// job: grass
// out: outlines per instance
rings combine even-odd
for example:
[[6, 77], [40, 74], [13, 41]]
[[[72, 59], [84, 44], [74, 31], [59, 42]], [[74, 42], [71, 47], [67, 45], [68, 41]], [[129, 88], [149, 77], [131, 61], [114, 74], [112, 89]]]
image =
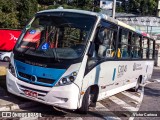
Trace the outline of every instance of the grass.
[[[0, 67], [0, 76], [2, 76], [6, 75], [6, 68], [4, 67]], [[1, 80], [1, 79], [0, 78], [0, 80]]]
[[6, 68], [4, 67], [0, 67], [0, 87], [6, 89]]

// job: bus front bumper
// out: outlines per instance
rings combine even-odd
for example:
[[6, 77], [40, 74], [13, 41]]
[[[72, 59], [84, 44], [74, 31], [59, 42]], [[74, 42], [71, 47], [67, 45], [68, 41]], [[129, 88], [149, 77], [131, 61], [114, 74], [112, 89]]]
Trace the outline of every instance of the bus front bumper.
[[[39, 86], [27, 83], [20, 80], [15, 77], [7, 70], [6, 81], [7, 86], [7, 90], [11, 93], [16, 95], [22, 97], [39, 102], [50, 105], [54, 106], [69, 109], [73, 109], [71, 110], [77, 109], [79, 97], [79, 89], [77, 85], [73, 84], [63, 86], [53, 87], [52, 88]], [[37, 97], [30, 96], [26, 95], [25, 91], [28, 90], [38, 94]]]

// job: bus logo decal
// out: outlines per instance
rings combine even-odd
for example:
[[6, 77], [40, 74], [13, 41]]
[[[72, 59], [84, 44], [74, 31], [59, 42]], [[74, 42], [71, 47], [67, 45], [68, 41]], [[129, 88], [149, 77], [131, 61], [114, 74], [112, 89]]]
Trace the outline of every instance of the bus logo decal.
[[114, 68], [113, 77], [112, 76], [112, 81], [114, 81], [116, 72], [116, 68]]
[[127, 65], [119, 65], [118, 68], [118, 72], [117, 76], [118, 78], [123, 76], [126, 71], [127, 73]]
[[36, 82], [37, 80], [36, 76], [34, 75], [33, 76], [32, 75], [30, 79], [32, 82]]
[[138, 70], [142, 70], [142, 68], [141, 64], [138, 64], [134, 63], [133, 67], [133, 71]]

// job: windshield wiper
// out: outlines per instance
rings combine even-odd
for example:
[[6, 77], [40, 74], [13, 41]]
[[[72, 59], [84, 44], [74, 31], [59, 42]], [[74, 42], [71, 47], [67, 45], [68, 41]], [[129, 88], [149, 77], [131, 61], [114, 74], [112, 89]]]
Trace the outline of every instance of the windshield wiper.
[[53, 52], [54, 52], [55, 60], [58, 62], [60, 62], [59, 58], [57, 54], [56, 47]]
[[[58, 44], [59, 32], [59, 28], [56, 28], [55, 32], [56, 40], [55, 44]], [[57, 45], [56, 45], [53, 51], [54, 52], [55, 60], [59, 62], [60, 62], [59, 58], [57, 54], [56, 47], [57, 49]]]

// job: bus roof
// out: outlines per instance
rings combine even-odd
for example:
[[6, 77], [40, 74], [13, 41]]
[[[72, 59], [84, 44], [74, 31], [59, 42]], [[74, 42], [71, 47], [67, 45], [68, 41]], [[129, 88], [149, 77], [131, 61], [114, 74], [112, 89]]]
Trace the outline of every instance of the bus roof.
[[40, 11], [37, 13], [51, 12], [63, 12], [61, 11], [65, 12], [69, 12], [78, 13], [90, 15], [97, 16], [98, 14], [98, 13], [90, 11], [81, 10], [73, 9], [67, 9], [60, 8], [56, 9], [52, 9]]
[[90, 11], [82, 10], [73, 9], [69, 9], [57, 8], [59, 9], [54, 9], [44, 10], [37, 13], [53, 12], [63, 12], [61, 11], [66, 12], [78, 13], [82, 14], [91, 15], [106, 19], [107, 20], [113, 23], [118, 24], [118, 20], [114, 19], [113, 18], [101, 13], [94, 12]]
[[83, 10], [71, 9], [63, 9], [63, 7], [60, 7], [56, 9], [52, 9], [40, 11], [38, 13], [53, 12], [63, 12], [61, 11], [66, 12], [78, 13], [82, 14], [91, 15], [95, 16], [108, 20], [108, 21], [116, 24], [123, 27], [135, 32], [144, 36], [152, 38], [149, 34], [145, 33], [139, 30], [137, 30], [133, 27], [129, 25], [128, 25], [125, 23], [113, 18], [101, 13], [94, 12], [90, 11]]

